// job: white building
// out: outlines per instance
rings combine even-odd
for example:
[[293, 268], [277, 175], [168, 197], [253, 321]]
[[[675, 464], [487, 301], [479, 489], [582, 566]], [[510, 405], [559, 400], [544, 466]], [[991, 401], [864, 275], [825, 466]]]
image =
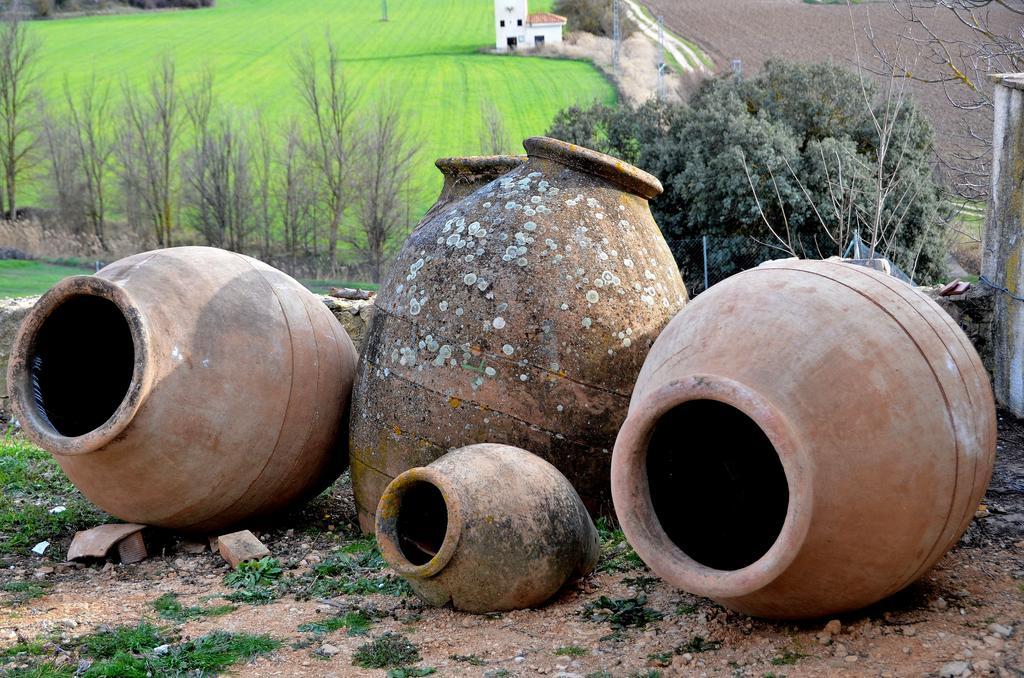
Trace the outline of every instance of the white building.
[[501, 51], [536, 48], [562, 43], [562, 30], [567, 21], [565, 17], [548, 13], [539, 13], [529, 14], [528, 9], [528, 0], [495, 0], [496, 50]]

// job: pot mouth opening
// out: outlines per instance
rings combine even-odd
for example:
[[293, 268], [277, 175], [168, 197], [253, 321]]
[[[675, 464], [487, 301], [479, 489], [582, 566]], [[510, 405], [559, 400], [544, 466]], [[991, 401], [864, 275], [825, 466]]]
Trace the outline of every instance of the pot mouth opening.
[[702, 566], [721, 571], [735, 571], [752, 565], [765, 555], [780, 536], [789, 508], [789, 485], [779, 455], [765, 433], [751, 418], [735, 407], [719, 401], [700, 399], [680, 403], [662, 415], [655, 425], [647, 450], [646, 474], [654, 513], [666, 535], [684, 554]]
[[26, 319], [15, 346], [11, 377], [12, 401], [26, 431], [41, 447], [57, 454], [78, 454], [98, 449], [120, 434], [130, 421], [141, 401], [146, 368], [146, 340], [142, 320], [121, 289], [108, 281], [91, 276], [75, 276], [59, 283], [39, 300]]
[[529, 157], [538, 157], [553, 161], [575, 170], [599, 177], [621, 189], [648, 200], [655, 198], [663, 192], [663, 186], [656, 177], [626, 162], [609, 155], [580, 146], [548, 137], [532, 137], [522, 142]]
[[461, 534], [461, 522], [458, 497], [446, 479], [430, 467], [420, 467], [403, 472], [386, 487], [378, 506], [376, 518], [376, 536], [383, 556], [400, 575], [424, 579], [438, 574], [448, 563], [454, 554]]
[[787, 569], [800, 552], [811, 525], [813, 501], [813, 463], [784, 414], [756, 389], [720, 375], [695, 374], [673, 381], [645, 394], [632, 406], [615, 444], [612, 484], [616, 513], [627, 539], [650, 568], [673, 585], [689, 592], [721, 600], [744, 596], [766, 587]]
[[54, 308], [40, 325], [31, 343], [27, 357], [35, 413], [63, 437], [78, 437], [99, 428], [115, 414], [127, 396], [133, 377], [135, 361], [135, 344], [128, 321], [115, 303], [108, 299], [89, 295], [75, 295], [69, 297]]
[[434, 485], [425, 481], [416, 481], [406, 488], [400, 504], [396, 521], [396, 534], [399, 547], [406, 559], [415, 566], [424, 565], [436, 556], [442, 548], [448, 527], [448, 510], [441, 491]]

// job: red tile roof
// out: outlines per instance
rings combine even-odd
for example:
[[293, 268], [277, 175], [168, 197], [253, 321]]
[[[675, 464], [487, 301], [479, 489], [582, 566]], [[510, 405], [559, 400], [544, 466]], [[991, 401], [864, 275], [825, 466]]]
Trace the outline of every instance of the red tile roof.
[[533, 13], [528, 15], [528, 24], [564, 24], [568, 21], [566, 17], [549, 13]]

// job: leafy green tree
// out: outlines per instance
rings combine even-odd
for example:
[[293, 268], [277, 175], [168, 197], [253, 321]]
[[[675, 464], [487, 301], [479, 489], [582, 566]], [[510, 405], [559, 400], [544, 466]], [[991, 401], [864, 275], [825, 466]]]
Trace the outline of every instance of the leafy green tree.
[[[834, 64], [799, 64], [770, 60], [758, 76], [747, 81], [730, 77], [705, 82], [687, 104], [648, 103], [636, 108], [598, 105], [565, 110], [555, 118], [551, 135], [624, 158], [659, 177], [667, 190], [651, 207], [682, 268], [695, 270], [697, 250], [683, 246], [703, 236], [742, 236], [731, 240], [746, 244], [761, 243], [761, 258], [791, 254], [812, 259], [842, 254], [855, 232], [879, 255], [885, 255], [917, 279], [929, 282], [942, 274], [945, 256], [944, 229], [940, 215], [940, 193], [932, 175], [933, 136], [930, 124], [894, 82], [881, 91], [856, 73]], [[731, 265], [736, 269], [745, 262], [736, 257]]]

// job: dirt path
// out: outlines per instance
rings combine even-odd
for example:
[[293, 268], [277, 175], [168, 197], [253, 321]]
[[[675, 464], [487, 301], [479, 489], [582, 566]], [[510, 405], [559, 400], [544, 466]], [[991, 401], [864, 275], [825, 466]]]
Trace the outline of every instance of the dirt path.
[[[708, 70], [703, 64], [700, 57], [694, 49], [666, 31], [664, 35], [665, 48], [686, 72], [691, 73], [709, 74]], [[623, 0], [627, 16], [636, 23], [642, 33], [657, 45], [659, 41], [659, 28], [656, 22], [650, 19], [638, 3], [633, 0]]]

